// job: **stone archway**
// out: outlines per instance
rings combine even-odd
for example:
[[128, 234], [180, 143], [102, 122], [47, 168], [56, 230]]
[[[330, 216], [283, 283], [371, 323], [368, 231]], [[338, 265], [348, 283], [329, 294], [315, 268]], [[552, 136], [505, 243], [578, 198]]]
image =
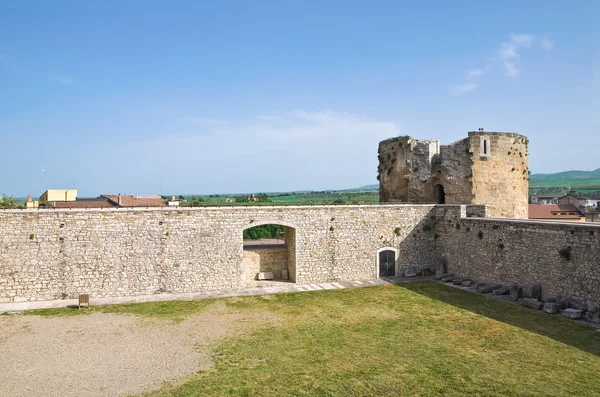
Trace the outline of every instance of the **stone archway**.
[[282, 236], [274, 241], [266, 241], [257, 243], [248, 240], [244, 240], [242, 250], [240, 270], [241, 282], [243, 286], [255, 285], [260, 282], [258, 275], [272, 274], [272, 281], [292, 282], [296, 282], [296, 228], [279, 222], [261, 222], [249, 225], [242, 230], [242, 234], [249, 229], [257, 228], [267, 226], [274, 226], [282, 230]]

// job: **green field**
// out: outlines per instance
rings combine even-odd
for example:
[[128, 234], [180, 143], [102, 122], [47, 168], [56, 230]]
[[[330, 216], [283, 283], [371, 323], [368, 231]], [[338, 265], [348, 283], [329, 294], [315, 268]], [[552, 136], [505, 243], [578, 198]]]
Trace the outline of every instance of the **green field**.
[[182, 202], [181, 206], [187, 207], [192, 206], [207, 206], [224, 205], [228, 206], [245, 205], [294, 205], [311, 204], [315, 205], [348, 204], [377, 204], [379, 201], [379, 194], [378, 189], [363, 190], [324, 191], [318, 192], [294, 192], [272, 193], [265, 194], [261, 193], [255, 195], [261, 195], [261, 201], [252, 202], [248, 202], [247, 197], [250, 194], [238, 195], [230, 195], [226, 194], [197, 196], [193, 195], [183, 196], [188, 202]]
[[[240, 335], [222, 340], [213, 349], [214, 367], [143, 396], [490, 396], [600, 396], [600, 333], [594, 329], [566, 319], [502, 302], [433, 282], [416, 282], [410, 284], [249, 297], [182, 302], [145, 303], [91, 309], [163, 318], [167, 321], [183, 321], [190, 316], [200, 315], [212, 305], [225, 305], [229, 313], [252, 316], [258, 313], [268, 314], [273, 320]], [[29, 314], [59, 315], [63, 314], [86, 315], [88, 310], [56, 310], [34, 311]]]

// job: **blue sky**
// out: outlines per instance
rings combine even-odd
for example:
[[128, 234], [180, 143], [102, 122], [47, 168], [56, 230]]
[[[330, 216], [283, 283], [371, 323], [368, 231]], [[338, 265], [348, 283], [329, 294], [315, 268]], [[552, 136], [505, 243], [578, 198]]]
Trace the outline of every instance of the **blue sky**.
[[533, 173], [599, 168], [600, 104], [600, 1], [409, 2], [349, 1], [202, 1], [0, 2], [0, 154], [4, 163], [0, 173], [0, 193], [39, 196], [45, 188], [78, 188], [82, 197], [106, 193], [159, 194], [278, 191], [347, 188], [376, 183], [378, 141], [402, 134], [449, 143], [465, 137], [468, 130], [513, 131], [530, 137], [530, 167]]

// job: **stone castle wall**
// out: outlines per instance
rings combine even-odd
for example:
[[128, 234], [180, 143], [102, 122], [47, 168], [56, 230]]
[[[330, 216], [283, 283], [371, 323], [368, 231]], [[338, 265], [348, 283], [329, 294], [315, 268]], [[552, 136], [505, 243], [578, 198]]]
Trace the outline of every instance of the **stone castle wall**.
[[377, 249], [389, 246], [403, 252], [397, 264], [400, 272], [409, 265], [424, 265], [434, 262], [433, 253], [426, 244], [433, 242], [432, 234], [415, 233], [415, 237], [408, 238], [428, 216], [433, 206], [416, 206], [388, 206], [229, 207], [139, 210], [124, 209], [82, 210], [24, 210], [0, 211], [0, 302], [59, 299], [76, 296], [80, 293], [89, 293], [93, 296], [119, 296], [174, 292], [193, 292], [239, 288], [244, 285], [242, 232], [246, 228], [263, 224], [279, 224], [295, 231], [286, 233], [286, 243], [296, 247], [288, 253], [288, 268], [291, 280], [304, 283], [376, 278]]
[[[440, 236], [436, 241], [436, 250], [447, 264], [448, 271], [483, 282], [507, 284], [513, 283], [522, 284], [541, 283], [544, 297], [560, 295], [575, 298], [590, 304], [600, 305], [600, 225], [586, 224], [571, 224], [522, 220], [513, 220], [458, 217], [452, 214], [440, 214], [439, 218], [445, 221], [436, 223], [436, 232]], [[456, 208], [449, 208], [443, 211], [455, 212]]]
[[[481, 132], [468, 132], [468, 138], [448, 145], [439, 145], [439, 141], [419, 140], [407, 136], [394, 138], [383, 141], [379, 144], [379, 160], [380, 202], [386, 202], [465, 204], [489, 204], [491, 217], [514, 218], [527, 218], [529, 169], [528, 165], [527, 138], [521, 135], [511, 133]], [[440, 202], [440, 192], [443, 188], [444, 199]]]
[[397, 253], [396, 274], [402, 274], [408, 268], [423, 268], [446, 262], [449, 272], [466, 276], [478, 281], [501, 283], [541, 283], [544, 296], [563, 295], [600, 305], [600, 224], [570, 224], [485, 218], [489, 213], [489, 207], [478, 205], [397, 205], [359, 206], [222, 207], [184, 209], [33, 210], [0, 211], [0, 302], [71, 298], [80, 293], [90, 293], [92, 297], [137, 295], [167, 292], [194, 292], [240, 288], [246, 285], [249, 273], [245, 270], [242, 231], [249, 227], [268, 223], [286, 226], [287, 261], [290, 279], [301, 283], [377, 278], [377, 250], [392, 247]]

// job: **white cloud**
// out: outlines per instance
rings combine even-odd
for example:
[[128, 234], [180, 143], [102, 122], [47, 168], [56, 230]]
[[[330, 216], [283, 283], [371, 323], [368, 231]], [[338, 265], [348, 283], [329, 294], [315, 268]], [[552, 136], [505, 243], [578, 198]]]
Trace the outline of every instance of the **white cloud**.
[[514, 34], [510, 33], [510, 39], [511, 43], [518, 47], [522, 47], [529, 48], [531, 47], [535, 39], [536, 38], [532, 35], [528, 34]]
[[486, 72], [486, 70], [481, 68], [476, 69], [470, 70], [467, 72], [467, 76], [470, 77], [479, 77], [483, 76]]
[[554, 47], [554, 43], [548, 39], [544, 37], [541, 37], [539, 40], [539, 46], [544, 49], [548, 51], [552, 49]]
[[73, 80], [69, 78], [65, 77], [48, 77], [49, 80], [55, 82], [66, 85], [72, 84], [73, 82]]
[[472, 83], [466, 83], [468, 84], [458, 85], [453, 87], [450, 91], [451, 95], [456, 96], [458, 96], [466, 94], [474, 90], [478, 87], [478, 84]]
[[[290, 112], [260, 115], [244, 121], [227, 120], [223, 125], [191, 124], [183, 125], [187, 130], [183, 132], [174, 132], [159, 138], [119, 144], [108, 149], [117, 156], [124, 155], [138, 159], [128, 175], [140, 175], [140, 180], [128, 180], [126, 175], [119, 178], [132, 192], [143, 188], [126, 184], [137, 184], [144, 187], [153, 186], [158, 190], [158, 175], [164, 175], [171, 165], [177, 164], [178, 172], [163, 178], [161, 187], [164, 191], [201, 192], [249, 192], [283, 190], [341, 188], [358, 186], [376, 182], [377, 149], [378, 141], [400, 135], [400, 126], [392, 121], [376, 120], [366, 116], [329, 110], [313, 111], [300, 109]], [[186, 117], [191, 120], [203, 120], [203, 117]]]
[[513, 58], [517, 58], [519, 56], [516, 45], [509, 43], [504, 42], [500, 44], [498, 51], [500, 58], [504, 60]]
[[505, 74], [510, 77], [515, 77], [519, 75], [519, 71], [514, 63], [510, 62], [504, 62], [504, 66]]

